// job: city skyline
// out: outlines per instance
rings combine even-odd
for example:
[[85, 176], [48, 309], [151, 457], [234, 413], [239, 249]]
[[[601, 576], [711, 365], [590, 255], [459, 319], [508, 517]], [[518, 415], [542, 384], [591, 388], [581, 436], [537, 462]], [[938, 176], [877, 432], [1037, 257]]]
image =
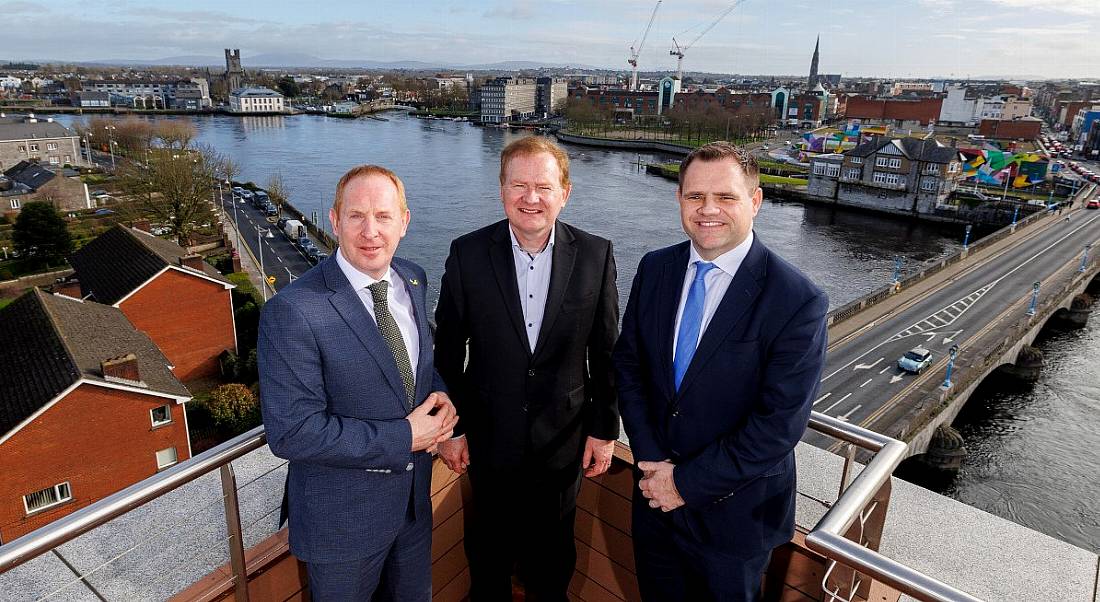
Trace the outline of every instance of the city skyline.
[[[275, 56], [383, 63], [410, 61], [459, 66], [519, 61], [625, 70], [630, 46], [638, 42], [654, 4], [648, 0], [608, 0], [597, 5], [576, 0], [458, 2], [454, 0], [431, 0], [408, 4], [380, 4], [366, 9], [351, 2], [329, 2], [320, 18], [313, 6], [267, 4], [251, 1], [229, 4], [196, 0], [185, 10], [166, 9], [149, 3], [112, 0], [91, 6], [65, 0], [47, 5], [30, 1], [0, 3], [11, 25], [0, 48], [0, 59], [87, 62], [219, 57], [222, 47], [241, 48], [244, 67], [279, 66], [250, 64], [249, 57]], [[821, 72], [853, 76], [963, 79], [997, 75], [1013, 78], [1094, 78], [1099, 75], [1093, 61], [1100, 46], [1090, 38], [1100, 27], [1100, 3], [1089, 0], [915, 0], [886, 4], [869, 0], [794, 2], [780, 10], [765, 2], [746, 0], [685, 53], [684, 71], [720, 73], [798, 75], [807, 71], [816, 35], [821, 34]], [[640, 71], [673, 71], [677, 62], [669, 53], [673, 37], [687, 45], [731, 4], [730, 0], [664, 0], [639, 60]]]

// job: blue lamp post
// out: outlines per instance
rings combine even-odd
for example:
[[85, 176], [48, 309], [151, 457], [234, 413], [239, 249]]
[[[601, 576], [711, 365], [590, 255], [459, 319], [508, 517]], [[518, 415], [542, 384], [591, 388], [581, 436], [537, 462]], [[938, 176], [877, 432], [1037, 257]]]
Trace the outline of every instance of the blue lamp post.
[[895, 255], [894, 259], [895, 261], [894, 270], [892, 278], [892, 283], [896, 285], [900, 282], [900, 277], [902, 265], [902, 257], [899, 255]]
[[1084, 250], [1078, 272], [1082, 273], [1085, 272], [1088, 261], [1088, 253], [1093, 244], [1089, 243], [1085, 245]]
[[1018, 218], [1019, 208], [1020, 208], [1019, 204], [1016, 204], [1012, 221], [1012, 225], [1014, 226], [1017, 224]]
[[1033, 285], [1033, 292], [1030, 304], [1026, 314], [1033, 317], [1036, 313], [1037, 302], [1041, 283], [1037, 280]]
[[953, 369], [953, 365], [958, 352], [958, 345], [953, 345], [949, 351], [949, 360], [947, 366], [945, 379], [942, 385], [943, 389], [948, 389], [952, 387], [952, 383], [951, 378]]
[[972, 225], [968, 224], [965, 229], [965, 232], [963, 244], [963, 250], [968, 250], [968, 244], [972, 229]]

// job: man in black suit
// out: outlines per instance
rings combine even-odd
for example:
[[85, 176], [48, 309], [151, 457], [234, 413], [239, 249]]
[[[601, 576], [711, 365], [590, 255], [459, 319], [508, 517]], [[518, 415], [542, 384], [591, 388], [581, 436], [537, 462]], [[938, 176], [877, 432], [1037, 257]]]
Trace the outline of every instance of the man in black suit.
[[507, 219], [453, 240], [446, 264], [436, 316], [435, 363], [462, 418], [453, 438], [440, 444], [438, 451], [452, 471], [469, 473], [473, 501], [465, 507], [465, 547], [471, 570], [471, 602], [511, 601], [511, 574], [517, 562], [529, 601], [564, 602], [576, 560], [573, 532], [576, 498], [582, 474], [592, 477], [607, 471], [620, 429], [610, 361], [617, 333], [618, 309], [615, 266], [611, 242], [556, 220], [571, 191], [566, 152], [545, 137], [527, 137], [509, 144], [501, 154], [501, 197]]

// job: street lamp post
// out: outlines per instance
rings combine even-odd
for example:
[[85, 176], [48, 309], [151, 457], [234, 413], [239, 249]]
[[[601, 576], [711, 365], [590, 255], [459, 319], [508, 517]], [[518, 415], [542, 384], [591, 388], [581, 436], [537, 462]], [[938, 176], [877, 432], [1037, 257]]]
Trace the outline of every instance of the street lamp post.
[[266, 304], [267, 298], [267, 276], [264, 268], [262, 240], [266, 231], [266, 237], [272, 238], [273, 236], [269, 229], [253, 225], [257, 232], [257, 243], [261, 275], [261, 287], [264, 301]]
[[1033, 316], [1036, 314], [1037, 302], [1041, 284], [1038, 280], [1033, 285], [1033, 292], [1029, 307], [1025, 315]]
[[895, 255], [894, 259], [895, 261], [894, 270], [892, 279], [892, 283], [896, 285], [900, 282], [900, 278], [902, 265], [902, 257], [899, 255]]
[[949, 351], [949, 360], [947, 365], [945, 379], [942, 385], [943, 389], [950, 389], [952, 386], [951, 378], [953, 369], [953, 365], [958, 352], [958, 345], [953, 345]]
[[287, 271], [288, 275], [288, 283], [292, 283], [294, 281], [295, 277], [293, 273], [290, 269], [289, 267], [284, 266], [284, 269]]
[[965, 229], [964, 239], [963, 244], [963, 250], [968, 250], [968, 244], [972, 229], [972, 225], [968, 224]]
[[1020, 205], [1017, 203], [1014, 209], [1014, 213], [1012, 221], [1012, 225], [1014, 226], [1017, 224]]
[[104, 129], [107, 131], [109, 139], [109, 149], [111, 160], [112, 167], [112, 171], [115, 171], [116, 168], [115, 157], [113, 150], [114, 145], [112, 132], [116, 129], [115, 126], [109, 124], [104, 126]]
[[1092, 243], [1088, 243], [1084, 246], [1084, 250], [1078, 272], [1081, 273], [1085, 272], [1088, 261], [1088, 253], [1092, 246]]

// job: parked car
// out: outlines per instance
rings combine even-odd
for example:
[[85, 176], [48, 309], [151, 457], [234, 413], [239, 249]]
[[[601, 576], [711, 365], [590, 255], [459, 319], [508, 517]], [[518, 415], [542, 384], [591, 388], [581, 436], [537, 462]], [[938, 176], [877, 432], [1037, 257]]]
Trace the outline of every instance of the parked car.
[[1085, 208], [1091, 210], [1100, 209], [1100, 198], [1096, 198], [1091, 200], [1087, 203]]
[[312, 259], [315, 264], [319, 263], [323, 261], [328, 257], [327, 253], [318, 251], [313, 259]]
[[251, 191], [245, 189], [241, 189], [237, 194], [242, 198], [248, 200], [252, 200], [254, 196]]
[[932, 352], [922, 347], [916, 347], [906, 352], [898, 361], [897, 365], [899, 369], [912, 373], [920, 374], [932, 364]]
[[263, 206], [263, 209], [267, 216], [274, 216], [278, 214], [278, 208], [270, 202]]

